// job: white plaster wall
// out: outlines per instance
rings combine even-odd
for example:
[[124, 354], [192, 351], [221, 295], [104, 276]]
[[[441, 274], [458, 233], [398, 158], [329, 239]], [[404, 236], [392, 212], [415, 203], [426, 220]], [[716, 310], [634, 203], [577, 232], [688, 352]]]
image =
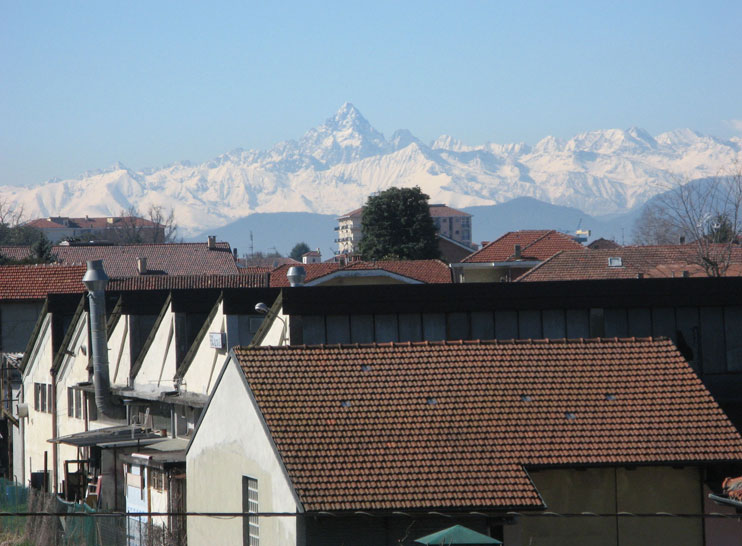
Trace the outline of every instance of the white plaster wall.
[[208, 332], [201, 341], [196, 353], [183, 379], [181, 388], [192, 393], [208, 395], [213, 388], [224, 364], [227, 354], [227, 349], [229, 345], [229, 339], [225, 348], [218, 350], [210, 347], [209, 333], [227, 332], [227, 318], [223, 312], [223, 302], [218, 311], [209, 326]]
[[[296, 512], [298, 508], [291, 489], [254, 405], [246, 389], [242, 372], [230, 359], [187, 453], [187, 505], [189, 511], [204, 512], [238, 512], [242, 510], [242, 476], [249, 476], [258, 479], [259, 511], [264, 512]], [[228, 519], [200, 517], [188, 519], [188, 542], [190, 546], [214, 544], [215, 536], [221, 544], [242, 544], [242, 522], [240, 518]], [[297, 523], [294, 517], [259, 518], [261, 544], [286, 546], [297, 544]]]
[[50, 413], [37, 412], [34, 408], [34, 382], [51, 384], [51, 376], [49, 372], [52, 364], [51, 329], [51, 315], [47, 314], [43, 323], [23, 377], [24, 399], [28, 405], [29, 411], [29, 417], [25, 418], [24, 431], [24, 442], [25, 446], [23, 483], [28, 485], [32, 471], [42, 471], [44, 452], [48, 452], [48, 470], [52, 470], [52, 457], [51, 444], [46, 441], [52, 434], [52, 417]]
[[119, 319], [108, 341], [109, 355], [109, 376], [112, 385], [119, 386], [127, 386], [131, 368], [130, 329], [129, 315], [122, 315]]
[[288, 326], [290, 318], [288, 315], [284, 315], [282, 309], [273, 320], [268, 331], [260, 344], [262, 346], [274, 346], [289, 345], [289, 330]]
[[[144, 358], [142, 365], [134, 379], [135, 390], [149, 392], [173, 391], [175, 387], [174, 381], [176, 370], [176, 345], [174, 325], [175, 316], [171, 304], [159, 325], [152, 343]], [[168, 339], [172, 328], [173, 334], [168, 346]]]

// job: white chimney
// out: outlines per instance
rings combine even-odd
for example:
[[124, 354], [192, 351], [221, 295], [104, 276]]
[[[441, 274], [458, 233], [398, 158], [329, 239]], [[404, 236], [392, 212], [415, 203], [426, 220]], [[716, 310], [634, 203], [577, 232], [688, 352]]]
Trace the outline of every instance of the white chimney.
[[143, 275], [147, 273], [147, 258], [145, 257], [137, 257], [136, 262], [137, 260], [137, 268], [138, 274]]

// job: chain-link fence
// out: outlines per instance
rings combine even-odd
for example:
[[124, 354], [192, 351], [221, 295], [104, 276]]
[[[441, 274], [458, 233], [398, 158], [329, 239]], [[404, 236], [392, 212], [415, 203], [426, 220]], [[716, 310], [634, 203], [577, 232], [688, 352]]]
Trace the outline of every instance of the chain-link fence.
[[0, 478], [0, 542], [1, 546], [24, 546], [28, 545], [47, 546], [172, 546], [184, 543], [165, 528], [152, 524], [146, 516], [136, 517], [98, 512], [84, 504], [66, 502], [54, 495], [28, 488]]

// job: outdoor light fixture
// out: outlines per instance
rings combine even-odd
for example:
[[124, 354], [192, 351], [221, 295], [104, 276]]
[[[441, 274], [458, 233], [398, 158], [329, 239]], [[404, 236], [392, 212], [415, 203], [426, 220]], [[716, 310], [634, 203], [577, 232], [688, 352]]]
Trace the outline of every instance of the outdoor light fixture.
[[268, 314], [269, 310], [268, 306], [264, 303], [260, 302], [255, 305], [255, 311], [261, 314]]

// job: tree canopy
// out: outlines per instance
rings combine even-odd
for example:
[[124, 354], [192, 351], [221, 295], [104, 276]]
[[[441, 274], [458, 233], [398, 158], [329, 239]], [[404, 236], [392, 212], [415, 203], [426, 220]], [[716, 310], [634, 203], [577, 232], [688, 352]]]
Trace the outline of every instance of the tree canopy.
[[364, 260], [398, 259], [426, 259], [439, 258], [439, 252], [435, 226], [429, 212], [428, 197], [419, 187], [409, 188], [392, 187], [368, 198], [363, 210], [362, 223], [363, 236], [359, 245], [359, 250]]
[[307, 243], [303, 242], [298, 242], [292, 249], [289, 255], [289, 257], [297, 261], [302, 261], [302, 255], [310, 251], [311, 250]]

